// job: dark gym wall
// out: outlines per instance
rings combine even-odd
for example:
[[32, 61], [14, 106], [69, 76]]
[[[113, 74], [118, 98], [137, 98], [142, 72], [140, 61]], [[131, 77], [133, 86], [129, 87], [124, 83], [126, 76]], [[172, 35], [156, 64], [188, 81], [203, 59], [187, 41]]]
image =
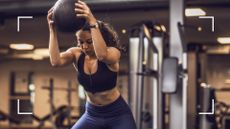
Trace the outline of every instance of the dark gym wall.
[[[0, 98], [4, 98], [5, 99], [0, 99], [0, 110], [9, 113], [9, 108], [10, 104], [9, 104], [11, 97], [9, 94], [10, 92], [10, 73], [13, 71], [17, 73], [17, 71], [22, 72], [29, 72], [33, 71], [34, 73], [33, 80], [35, 87], [35, 100], [33, 112], [40, 117], [42, 117], [50, 112], [49, 109], [50, 109], [49, 100], [49, 92], [46, 90], [42, 89], [42, 86], [49, 86], [49, 79], [52, 78], [54, 79], [54, 86], [56, 87], [60, 87], [67, 88], [68, 80], [72, 80], [72, 86], [73, 88], [77, 88], [78, 83], [75, 78], [77, 74], [73, 71], [73, 67], [70, 66], [57, 69], [54, 68], [50, 65], [48, 60], [44, 61], [40, 61], [20, 60], [11, 60], [13, 61], [3, 62], [5, 63], [0, 63], [0, 71], [1, 69], [0, 76]], [[67, 95], [66, 91], [55, 91], [54, 94], [54, 98], [55, 106], [59, 106], [63, 104], [67, 105]], [[78, 96], [77, 92], [73, 92], [72, 95], [72, 105], [77, 106], [79, 106], [78, 101]], [[7, 121], [0, 124], [7, 125]]]
[[[208, 84], [215, 88], [226, 88], [230, 87], [230, 81], [229, 83], [230, 75], [230, 56], [228, 55], [208, 55], [207, 60], [207, 80]], [[228, 104], [230, 104], [230, 96], [229, 92], [217, 92], [217, 99], [225, 102]]]

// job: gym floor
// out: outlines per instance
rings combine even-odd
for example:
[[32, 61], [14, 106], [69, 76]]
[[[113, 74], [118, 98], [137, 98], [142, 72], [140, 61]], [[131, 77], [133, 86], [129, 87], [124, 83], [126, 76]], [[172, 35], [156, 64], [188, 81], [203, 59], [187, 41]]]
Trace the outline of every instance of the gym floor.
[[[134, 114], [137, 125], [140, 129], [178, 129], [178, 127], [182, 129], [230, 129], [230, 66], [230, 24], [230, 1], [224, 0], [185, 0], [183, 6], [183, 12], [177, 12], [178, 10], [169, 10], [177, 0], [131, 0], [127, 1], [123, 0], [102, 0], [98, 1], [84, 0], [90, 7], [96, 18], [110, 23], [118, 33], [121, 45], [127, 50], [121, 54], [119, 75], [117, 81], [117, 86], [123, 97], [130, 107]], [[84, 112], [86, 99], [84, 91], [82, 87], [77, 80], [75, 69], [72, 65], [63, 67], [57, 68], [51, 66], [48, 52], [49, 32], [47, 21], [47, 11], [55, 4], [56, 0], [4, 0], [0, 2], [0, 116], [0, 129], [70, 129], [75, 122], [79, 119]], [[136, 69], [132, 69], [133, 64], [138, 64], [142, 61], [132, 60], [134, 55], [140, 56], [140, 50], [129, 44], [140, 35], [130, 31], [150, 21], [152, 27], [151, 34], [153, 41], [160, 42], [163, 48], [156, 47], [161, 54], [158, 58], [162, 60], [152, 69], [145, 71], [134, 73]], [[182, 84], [176, 82], [179, 86], [175, 86], [176, 92], [166, 91], [161, 91], [163, 81], [160, 68], [163, 67], [163, 60], [167, 57], [177, 54], [176, 51], [181, 51], [182, 45], [172, 44], [173, 38], [185, 43], [186, 51], [182, 51], [187, 55], [187, 63], [179, 59], [179, 62], [188, 66], [184, 69], [179, 66], [180, 70], [176, 75], [185, 80], [188, 89], [181, 88]], [[58, 32], [59, 38], [59, 45], [60, 51], [64, 51], [73, 46], [76, 46], [75, 38], [73, 33], [68, 33]], [[170, 28], [173, 32], [171, 15], [180, 22], [183, 18], [178, 18], [176, 14], [185, 14], [182, 27], [184, 31], [175, 38]], [[143, 92], [139, 94], [138, 89], [134, 89], [133, 81], [135, 82], [139, 76], [144, 76], [143, 80], [145, 87], [141, 85]], [[29, 50], [13, 48], [12, 44], [24, 44], [26, 43], [33, 47]], [[150, 56], [143, 55], [143, 66], [149, 63], [153, 65], [155, 60], [150, 59], [155, 53]], [[195, 9], [202, 14], [193, 14], [191, 11]], [[212, 115], [200, 115], [205, 112]], [[138, 112], [142, 113], [138, 120]], [[177, 121], [173, 119], [183, 119], [183, 121]], [[154, 89], [155, 83], [159, 89]], [[168, 74], [173, 71], [167, 70]], [[141, 106], [137, 104], [140, 100]], [[177, 107], [180, 103], [182, 107]], [[176, 29], [175, 33], [179, 33]], [[171, 115], [174, 113], [179, 115]], [[148, 57], [147, 61], [144, 59]]]

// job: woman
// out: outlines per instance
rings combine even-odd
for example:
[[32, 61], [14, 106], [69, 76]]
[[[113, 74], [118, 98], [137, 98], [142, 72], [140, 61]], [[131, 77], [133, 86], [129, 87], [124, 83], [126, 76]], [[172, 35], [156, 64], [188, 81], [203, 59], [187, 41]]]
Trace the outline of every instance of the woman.
[[47, 17], [49, 28], [50, 34], [49, 45], [50, 59], [52, 66], [62, 66], [73, 63], [78, 72], [78, 81], [84, 88], [87, 96], [86, 111], [83, 115], [71, 129], [136, 129], [136, 127], [131, 111], [120, 94], [116, 86], [117, 74], [119, 70], [119, 66], [120, 52], [116, 47], [118, 41], [117, 36], [115, 32], [109, 25], [103, 22], [98, 22], [91, 12], [88, 6], [82, 1], [78, 1], [75, 5], [75, 11], [77, 17], [84, 17], [88, 24], [80, 30], [76, 32], [78, 47], [74, 47], [70, 48], [66, 51], [60, 53], [58, 45], [57, 34], [52, 22], [53, 9], [49, 10]]

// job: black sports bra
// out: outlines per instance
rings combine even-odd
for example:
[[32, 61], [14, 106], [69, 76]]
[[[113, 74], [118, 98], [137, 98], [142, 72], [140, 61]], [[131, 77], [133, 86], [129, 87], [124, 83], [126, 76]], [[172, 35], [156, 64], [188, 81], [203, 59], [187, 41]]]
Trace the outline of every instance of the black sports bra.
[[98, 61], [97, 60], [98, 66], [97, 71], [93, 74], [87, 74], [84, 72], [84, 68], [85, 54], [82, 52], [78, 60], [77, 65], [78, 69], [78, 73], [77, 77], [79, 82], [84, 88], [86, 91], [94, 93], [99, 92], [100, 92], [112, 89], [116, 86], [117, 76], [117, 72], [114, 72], [110, 70], [104, 62]]

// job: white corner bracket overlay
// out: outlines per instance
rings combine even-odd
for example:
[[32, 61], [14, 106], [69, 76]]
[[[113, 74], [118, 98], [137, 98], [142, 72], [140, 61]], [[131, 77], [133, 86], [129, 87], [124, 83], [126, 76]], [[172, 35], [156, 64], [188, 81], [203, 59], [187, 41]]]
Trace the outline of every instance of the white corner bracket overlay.
[[17, 114], [22, 115], [30, 115], [34, 113], [31, 112], [20, 112], [20, 101], [21, 100], [17, 99]]
[[17, 32], [20, 32], [20, 19], [32, 19], [34, 17], [32, 16], [18, 16], [17, 19]]
[[199, 115], [214, 115], [215, 111], [215, 103], [213, 98], [212, 101], [212, 111], [210, 112], [199, 112]]
[[216, 31], [215, 30], [215, 21], [214, 16], [199, 16], [200, 19], [211, 19], [212, 21], [212, 32]]

